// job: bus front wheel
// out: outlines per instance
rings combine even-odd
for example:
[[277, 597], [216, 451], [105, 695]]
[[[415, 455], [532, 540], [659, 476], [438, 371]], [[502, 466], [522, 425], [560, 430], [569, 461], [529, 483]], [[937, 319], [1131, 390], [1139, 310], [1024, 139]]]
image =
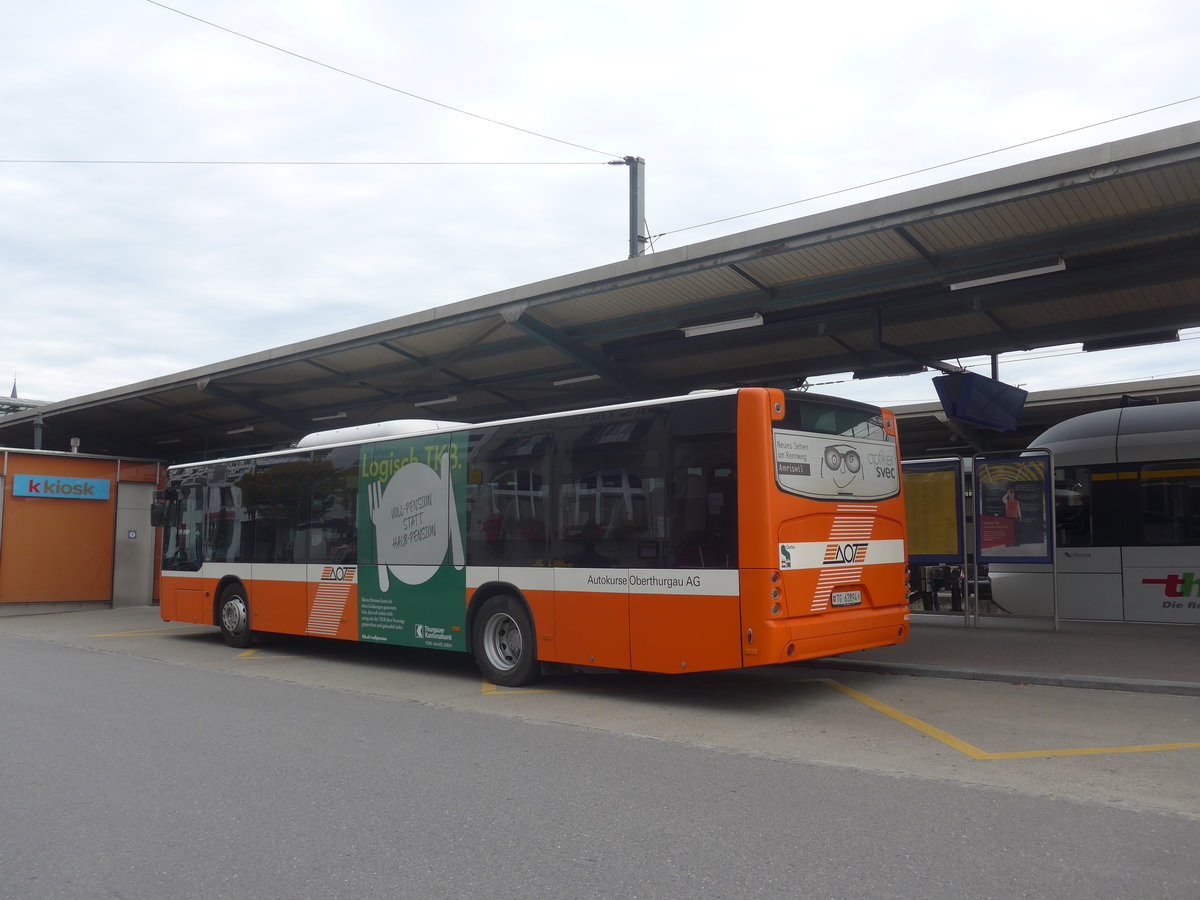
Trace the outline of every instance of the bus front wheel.
[[222, 592], [218, 605], [218, 622], [222, 638], [228, 646], [239, 648], [245, 648], [251, 645], [253, 637], [250, 625], [249, 602], [244, 588], [239, 585], [231, 585]]
[[474, 620], [472, 638], [472, 648], [476, 662], [485, 678], [497, 685], [517, 686], [535, 682], [540, 674], [536, 650], [536, 640], [530, 615], [523, 602], [509, 595], [497, 595], [484, 602]]

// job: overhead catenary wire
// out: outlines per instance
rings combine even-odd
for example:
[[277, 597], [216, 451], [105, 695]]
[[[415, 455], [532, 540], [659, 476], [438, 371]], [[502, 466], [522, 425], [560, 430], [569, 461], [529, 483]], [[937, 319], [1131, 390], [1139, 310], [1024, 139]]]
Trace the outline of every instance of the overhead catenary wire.
[[1190, 97], [1052, 134], [1016, 143], [1003, 147], [920, 168], [910, 171], [772, 206], [659, 233], [651, 237], [657, 238], [732, 221], [875, 186], [1013, 150], [1157, 111], [1200, 100], [1200, 94]]
[[350, 71], [234, 30], [154, 0], [145, 0], [150, 4], [237, 37], [354, 79], [454, 112], [538, 138], [617, 159], [623, 159], [624, 155], [600, 150], [511, 124], [438, 101]]
[[[290, 166], [576, 166], [619, 165], [616, 161], [596, 162], [562, 161], [403, 161], [369, 160], [365, 161], [341, 160], [163, 160], [137, 159], [60, 159], [0, 158], [0, 164], [163, 165]], [[657, 239], [684, 232], [766, 213], [879, 185], [986, 157], [1191, 102], [1200, 100], [1200, 94], [1090, 124], [898, 174], [776, 205], [679, 228], [647, 235], [645, 240], [652, 250]], [[427, 101], [451, 110], [461, 111], [436, 101]], [[172, 9], [154, 0], [145, 0], [166, 9]], [[492, 121], [468, 112], [463, 113], [477, 118]], [[534, 132], [525, 131], [532, 135], [543, 137]], [[579, 147], [569, 142], [559, 142]], [[625, 157], [615, 157], [623, 162]]]

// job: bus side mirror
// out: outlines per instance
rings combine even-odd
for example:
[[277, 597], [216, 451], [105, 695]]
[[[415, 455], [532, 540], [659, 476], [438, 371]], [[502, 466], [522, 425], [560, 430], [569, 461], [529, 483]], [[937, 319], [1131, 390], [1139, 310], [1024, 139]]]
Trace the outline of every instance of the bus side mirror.
[[154, 499], [151, 506], [151, 527], [163, 527], [166, 522], [166, 509], [168, 502], [178, 500], [179, 494], [178, 490], [173, 489], [155, 490]]

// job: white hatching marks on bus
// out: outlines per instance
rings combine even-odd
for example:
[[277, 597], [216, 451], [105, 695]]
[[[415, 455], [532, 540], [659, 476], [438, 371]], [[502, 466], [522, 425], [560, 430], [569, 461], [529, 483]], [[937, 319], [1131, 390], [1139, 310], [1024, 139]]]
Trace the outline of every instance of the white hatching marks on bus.
[[861, 581], [863, 570], [862, 566], [855, 566], [824, 570], [818, 578], [817, 585], [812, 607], [813, 612], [825, 612], [829, 607], [831, 593], [839, 584], [856, 583]]
[[338, 631], [349, 596], [351, 588], [355, 581], [356, 569], [352, 567], [326, 566], [323, 571], [309, 616], [306, 631], [309, 635], [334, 636]]
[[837, 514], [831, 529], [830, 540], [839, 541], [861, 539], [869, 539], [872, 533], [877, 511], [877, 506], [845, 505], [837, 506]]
[[[834, 565], [828, 568], [823, 568], [818, 578], [811, 608], [811, 612], [824, 612], [829, 609], [831, 594], [838, 585], [853, 584], [861, 581], [865, 559], [865, 546], [846, 544], [855, 541], [869, 541], [872, 535], [878, 507], [874, 505], [842, 504], [837, 507], [829, 538], [831, 543], [826, 555], [833, 554], [851, 565]], [[847, 549], [853, 545], [853, 552], [847, 554]]]

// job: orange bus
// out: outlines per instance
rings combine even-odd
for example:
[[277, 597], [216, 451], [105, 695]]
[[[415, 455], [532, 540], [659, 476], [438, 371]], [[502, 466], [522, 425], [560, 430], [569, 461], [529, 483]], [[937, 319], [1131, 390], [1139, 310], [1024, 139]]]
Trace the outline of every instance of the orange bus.
[[529, 684], [550, 664], [673, 673], [776, 664], [903, 642], [908, 634], [904, 511], [894, 417], [890, 412], [852, 401], [768, 388], [744, 388], [480, 424], [404, 421], [319, 432], [282, 451], [171, 467], [158, 511], [164, 530], [160, 610], [163, 620], [217, 625], [228, 645], [245, 648], [259, 631], [471, 652], [486, 679], [501, 685]]

